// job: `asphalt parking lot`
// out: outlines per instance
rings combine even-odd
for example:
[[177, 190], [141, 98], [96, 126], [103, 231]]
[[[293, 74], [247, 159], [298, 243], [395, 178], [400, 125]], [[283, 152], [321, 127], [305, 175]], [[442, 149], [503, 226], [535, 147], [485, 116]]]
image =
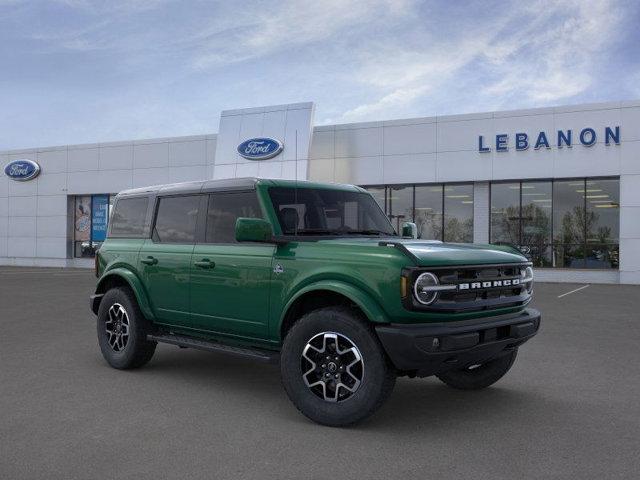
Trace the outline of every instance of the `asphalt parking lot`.
[[390, 400], [372, 419], [354, 428], [338, 429], [317, 426], [296, 412], [280, 386], [278, 368], [228, 356], [160, 345], [152, 362], [142, 370], [122, 372], [109, 368], [101, 357], [95, 338], [95, 321], [86, 301], [95, 281], [90, 271], [0, 267], [0, 478], [13, 479], [159, 478], [272, 479], [300, 478], [403, 479], [448, 478], [503, 479], [525, 478], [638, 479], [640, 457], [640, 286], [592, 286], [561, 297], [582, 285], [537, 284], [535, 306], [543, 312], [543, 327], [538, 336], [522, 348], [515, 366], [501, 382], [482, 392], [456, 392], [435, 379], [400, 379]]

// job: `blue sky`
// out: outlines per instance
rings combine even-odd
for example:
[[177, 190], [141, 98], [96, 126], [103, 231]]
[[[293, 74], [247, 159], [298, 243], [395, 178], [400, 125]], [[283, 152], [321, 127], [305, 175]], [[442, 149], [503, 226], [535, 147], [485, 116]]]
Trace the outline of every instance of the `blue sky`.
[[640, 6], [638, 1], [484, 1], [480, 2], [391, 0], [235, 1], [113, 0], [109, 1], [67, 0], [32, 1], [0, 0], [0, 149], [209, 133], [217, 131], [220, 110], [303, 101], [316, 101], [316, 124], [364, 121], [640, 98]]

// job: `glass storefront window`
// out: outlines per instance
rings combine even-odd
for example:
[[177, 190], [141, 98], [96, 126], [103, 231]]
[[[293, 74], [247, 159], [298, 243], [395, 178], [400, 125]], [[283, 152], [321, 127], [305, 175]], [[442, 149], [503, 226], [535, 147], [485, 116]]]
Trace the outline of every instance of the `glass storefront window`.
[[586, 203], [586, 208], [588, 216], [586, 239], [587, 243], [598, 243], [602, 244], [615, 243], [619, 243], [619, 211], [620, 207], [619, 194], [619, 180], [602, 179], [604, 180], [587, 180], [585, 193]]
[[491, 188], [491, 233], [490, 238], [492, 243], [508, 243], [516, 246], [537, 266], [543, 267], [608, 269], [618, 268], [619, 256], [619, 179], [577, 179], [553, 181], [530, 181], [503, 183], [492, 183]]
[[584, 194], [585, 180], [570, 180], [568, 181], [555, 181], [553, 187], [553, 198], [554, 266], [564, 268], [585, 268], [584, 256], [585, 226], [585, 199]]
[[403, 222], [415, 222], [418, 229], [418, 238], [451, 242], [469, 243], [473, 242], [473, 184], [435, 184], [433, 185], [408, 185], [383, 187], [377, 186], [365, 187], [374, 197], [380, 205], [386, 205], [385, 211], [396, 230], [400, 232]]
[[490, 242], [498, 244], [505, 243], [511, 244], [516, 246], [520, 244], [520, 182], [516, 183], [495, 183], [491, 185]]
[[388, 214], [392, 224], [398, 233], [401, 231], [403, 222], [413, 222], [413, 186], [395, 186], [393, 187], [389, 187], [387, 196], [389, 209]]
[[90, 257], [95, 254], [91, 247], [91, 196], [75, 196], [74, 239], [74, 257]]
[[473, 185], [444, 185], [444, 236], [443, 240], [446, 242], [473, 243]]
[[587, 179], [585, 193], [587, 218], [586, 223], [586, 241], [585, 260], [587, 268], [618, 268], [619, 222], [620, 207], [619, 194], [619, 181], [608, 179], [596, 180]]
[[560, 268], [585, 268], [584, 255], [584, 244], [556, 244], [553, 245], [553, 266]]
[[113, 201], [113, 196], [106, 194], [92, 195], [76, 196], [74, 200], [74, 257], [94, 257], [96, 251], [105, 239], [108, 225], [111, 208]]
[[[490, 243], [516, 245], [537, 267], [582, 268], [610, 269], [619, 267], [619, 179], [586, 178], [573, 180], [498, 182], [490, 184]], [[473, 184], [437, 184], [431, 185], [376, 186], [367, 188], [384, 208], [395, 228], [400, 230], [403, 222], [414, 221], [418, 228], [419, 238], [443, 240], [449, 242], [473, 242]]]
[[432, 185], [430, 186], [415, 186], [415, 221], [418, 231], [418, 238], [434, 240], [442, 240], [443, 210], [443, 185]]
[[554, 182], [553, 200], [553, 212], [554, 220], [553, 224], [554, 232], [554, 243], [561, 244], [580, 244], [584, 243], [585, 235], [585, 219], [584, 180], [574, 181], [558, 181]]
[[551, 248], [552, 238], [552, 181], [521, 183], [521, 237], [520, 246], [530, 257], [535, 266], [546, 267], [551, 266], [552, 260]]

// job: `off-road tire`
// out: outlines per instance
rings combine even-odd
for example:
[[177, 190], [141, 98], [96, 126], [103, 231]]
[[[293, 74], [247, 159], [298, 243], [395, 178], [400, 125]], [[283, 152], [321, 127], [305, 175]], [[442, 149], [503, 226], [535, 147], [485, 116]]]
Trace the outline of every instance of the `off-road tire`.
[[[397, 375], [371, 326], [357, 311], [344, 307], [327, 307], [307, 313], [296, 322], [285, 337], [282, 348], [280, 363], [282, 383], [289, 398], [301, 413], [317, 423], [329, 426], [347, 426], [363, 420], [378, 410], [389, 396], [393, 389]], [[353, 393], [341, 392], [350, 396], [343, 400], [331, 402], [317, 396], [307, 385], [303, 376], [302, 354], [309, 341], [318, 335], [327, 332], [333, 332], [350, 340], [360, 352], [363, 364], [361, 384]]]
[[495, 383], [503, 377], [511, 368], [515, 361], [517, 356], [517, 348], [513, 351], [471, 369], [452, 370], [436, 375], [440, 380], [450, 387], [462, 390], [477, 390], [485, 388]]
[[[147, 340], [147, 335], [151, 330], [150, 322], [143, 315], [132, 292], [127, 288], [119, 287], [108, 290], [105, 294], [100, 303], [97, 319], [97, 330], [98, 342], [103, 356], [110, 366], [117, 369], [131, 369], [141, 367], [150, 361], [155, 351], [157, 343]], [[128, 319], [128, 337], [122, 348], [116, 351], [112, 345], [113, 336], [107, 332], [107, 324], [110, 320], [110, 309], [115, 308], [119, 311], [118, 305], [123, 308]], [[108, 328], [113, 329], [112, 325]]]

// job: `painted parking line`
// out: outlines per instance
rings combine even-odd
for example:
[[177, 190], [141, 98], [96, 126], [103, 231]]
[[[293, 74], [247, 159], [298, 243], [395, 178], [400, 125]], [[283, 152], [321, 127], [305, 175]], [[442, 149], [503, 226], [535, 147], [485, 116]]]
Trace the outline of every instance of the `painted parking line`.
[[582, 290], [585, 289], [591, 285], [588, 284], [583, 286], [565, 293], [558, 296], [557, 298], [561, 298], [571, 294]]

